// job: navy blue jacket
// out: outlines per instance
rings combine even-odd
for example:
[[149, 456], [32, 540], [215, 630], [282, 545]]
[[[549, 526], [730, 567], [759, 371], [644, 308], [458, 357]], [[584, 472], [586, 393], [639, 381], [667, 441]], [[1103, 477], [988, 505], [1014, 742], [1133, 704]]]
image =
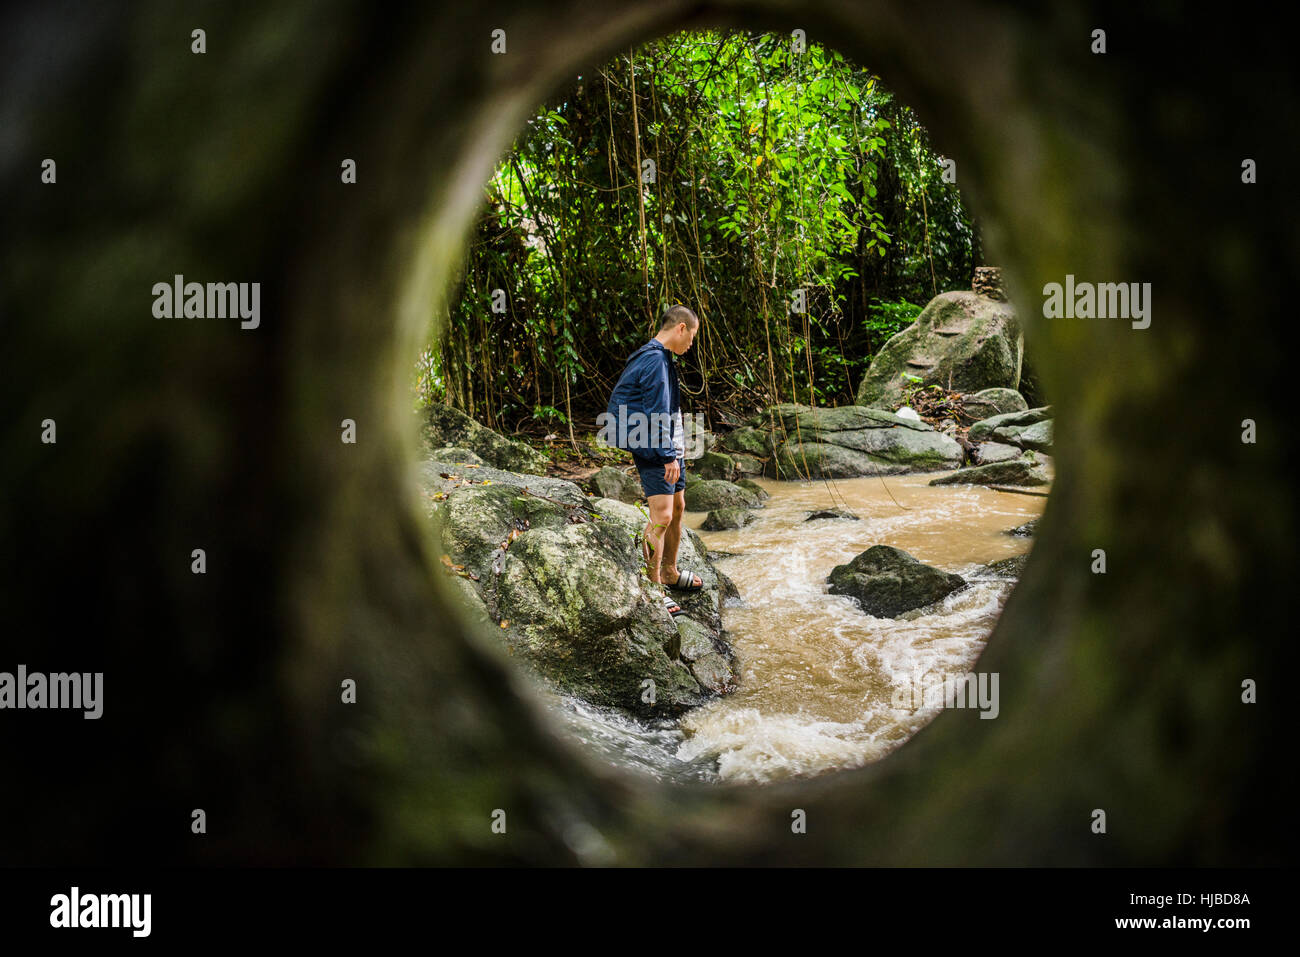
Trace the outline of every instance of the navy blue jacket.
[[[647, 439], [643, 443], [631, 435], [632, 422], [628, 422], [629, 441], [623, 447], [644, 459], [663, 464], [676, 460], [678, 455], [672, 440], [672, 416], [680, 411], [680, 396], [676, 358], [658, 339], [653, 338], [629, 357], [626, 366], [611, 395], [606, 412], [617, 429], [620, 405], [625, 406], [625, 417], [637, 412], [645, 416]], [[662, 413], [663, 419], [657, 423], [650, 416]]]

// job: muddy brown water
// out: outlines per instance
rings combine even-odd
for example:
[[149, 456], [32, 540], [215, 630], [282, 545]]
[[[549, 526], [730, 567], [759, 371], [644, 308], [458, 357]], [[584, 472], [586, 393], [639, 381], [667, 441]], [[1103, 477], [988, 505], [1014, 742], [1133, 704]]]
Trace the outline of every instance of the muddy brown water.
[[[899, 547], [923, 562], [968, 577], [980, 577], [979, 565], [1028, 551], [1032, 540], [1004, 533], [1041, 514], [1047, 499], [970, 486], [928, 487], [932, 474], [801, 482], [759, 480], [771, 496], [752, 524], [738, 531], [700, 531], [706, 513], [687, 513], [685, 520], [714, 552], [728, 552], [715, 563], [735, 581], [742, 598], [724, 607], [724, 623], [741, 664], [740, 689], [687, 714], [681, 721], [646, 725], [569, 700], [556, 701], [573, 733], [608, 760], [634, 766], [659, 778], [758, 783], [860, 767], [896, 749], [939, 713], [944, 678], [973, 670], [1014, 583], [978, 580], [932, 607], [884, 620], [865, 614], [851, 598], [827, 594], [826, 578], [831, 569], [877, 543]], [[830, 507], [842, 507], [860, 518], [804, 520], [809, 512]]]

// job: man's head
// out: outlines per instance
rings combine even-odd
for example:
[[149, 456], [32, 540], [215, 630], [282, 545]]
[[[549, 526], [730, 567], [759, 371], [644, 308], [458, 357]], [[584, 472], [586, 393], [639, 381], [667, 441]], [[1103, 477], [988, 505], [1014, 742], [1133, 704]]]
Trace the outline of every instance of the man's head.
[[674, 305], [665, 311], [661, 317], [661, 326], [656, 338], [668, 349], [678, 355], [684, 354], [692, 345], [699, 326], [699, 320], [692, 310], [682, 305]]

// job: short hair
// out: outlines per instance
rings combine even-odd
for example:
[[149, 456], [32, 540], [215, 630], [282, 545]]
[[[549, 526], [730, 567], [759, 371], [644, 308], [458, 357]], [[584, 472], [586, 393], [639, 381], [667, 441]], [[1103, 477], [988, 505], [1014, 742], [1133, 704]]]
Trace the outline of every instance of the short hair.
[[660, 328], [661, 332], [673, 327], [682, 322], [686, 322], [690, 328], [695, 328], [699, 321], [695, 313], [684, 305], [675, 305], [670, 307], [662, 314]]

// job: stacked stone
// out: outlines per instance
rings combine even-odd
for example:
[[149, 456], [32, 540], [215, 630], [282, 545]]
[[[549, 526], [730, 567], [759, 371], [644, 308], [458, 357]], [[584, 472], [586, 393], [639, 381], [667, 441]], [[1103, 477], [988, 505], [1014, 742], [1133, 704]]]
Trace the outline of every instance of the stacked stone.
[[972, 290], [978, 294], [999, 301], [1008, 301], [1002, 285], [1001, 271], [999, 267], [976, 267], [972, 283]]

